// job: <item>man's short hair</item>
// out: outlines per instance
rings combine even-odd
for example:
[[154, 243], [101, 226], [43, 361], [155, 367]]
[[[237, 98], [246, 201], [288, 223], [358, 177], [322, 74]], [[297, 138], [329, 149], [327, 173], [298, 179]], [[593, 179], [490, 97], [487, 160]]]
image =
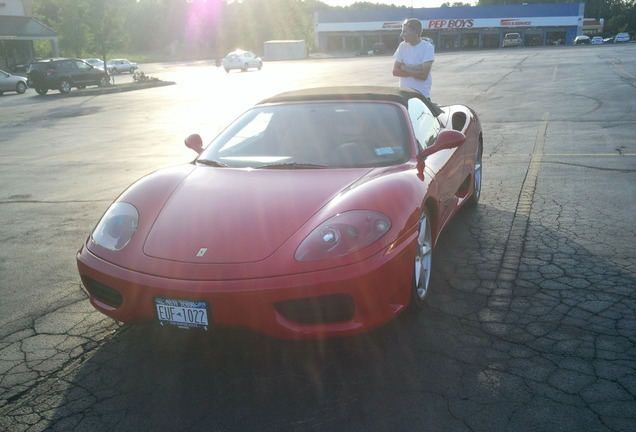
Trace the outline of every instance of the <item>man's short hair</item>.
[[422, 30], [422, 24], [420, 20], [415, 18], [410, 18], [405, 20], [403, 24], [409, 27], [415, 31], [417, 32], [418, 36], [421, 36]]

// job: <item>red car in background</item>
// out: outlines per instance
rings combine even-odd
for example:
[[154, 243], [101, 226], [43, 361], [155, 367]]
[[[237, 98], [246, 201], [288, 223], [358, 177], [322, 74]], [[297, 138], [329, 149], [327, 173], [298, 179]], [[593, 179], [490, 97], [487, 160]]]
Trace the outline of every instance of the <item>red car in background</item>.
[[288, 339], [324, 338], [357, 334], [379, 327], [405, 310], [421, 308], [429, 288], [433, 252], [440, 232], [462, 205], [477, 205], [481, 191], [483, 138], [479, 118], [470, 108], [460, 105], [437, 107], [412, 89], [356, 86], [305, 89], [272, 96], [245, 112], [205, 148], [199, 135], [188, 136], [185, 144], [200, 154], [193, 162], [151, 173], [131, 186], [110, 206], [77, 254], [78, 270], [94, 308], [124, 323], [154, 322], [183, 328], [242, 327], [274, 337]]

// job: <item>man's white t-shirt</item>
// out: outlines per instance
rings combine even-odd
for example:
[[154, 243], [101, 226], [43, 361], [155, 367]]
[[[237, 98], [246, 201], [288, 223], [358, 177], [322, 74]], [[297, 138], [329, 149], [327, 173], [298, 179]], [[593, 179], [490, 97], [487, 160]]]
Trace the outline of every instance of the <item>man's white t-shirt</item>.
[[[395, 53], [395, 60], [410, 67], [417, 67], [424, 63], [434, 60], [434, 46], [428, 42], [422, 41], [414, 46], [402, 40]], [[430, 72], [426, 80], [421, 80], [411, 77], [400, 77], [400, 87], [406, 87], [413, 88], [419, 91], [429, 99], [432, 85], [432, 75]]]

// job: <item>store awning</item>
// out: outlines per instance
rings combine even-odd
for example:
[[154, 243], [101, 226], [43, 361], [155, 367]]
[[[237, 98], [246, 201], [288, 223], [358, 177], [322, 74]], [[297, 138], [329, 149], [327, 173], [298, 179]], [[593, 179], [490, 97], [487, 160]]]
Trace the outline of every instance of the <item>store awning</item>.
[[30, 17], [10, 16], [0, 16], [0, 40], [57, 40], [57, 32], [51, 29], [35, 19]]

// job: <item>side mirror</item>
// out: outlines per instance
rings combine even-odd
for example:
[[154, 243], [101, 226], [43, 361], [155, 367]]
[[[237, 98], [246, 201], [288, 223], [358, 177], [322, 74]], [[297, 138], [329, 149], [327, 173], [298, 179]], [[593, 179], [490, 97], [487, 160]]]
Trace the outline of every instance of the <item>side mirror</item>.
[[199, 154], [202, 153], [203, 149], [203, 144], [201, 136], [198, 134], [193, 134], [189, 136], [184, 140], [185, 145]]
[[424, 162], [427, 157], [441, 150], [455, 148], [463, 144], [466, 140], [466, 136], [461, 132], [454, 130], [445, 130], [440, 132], [434, 144], [424, 149], [418, 156], [418, 161]]

